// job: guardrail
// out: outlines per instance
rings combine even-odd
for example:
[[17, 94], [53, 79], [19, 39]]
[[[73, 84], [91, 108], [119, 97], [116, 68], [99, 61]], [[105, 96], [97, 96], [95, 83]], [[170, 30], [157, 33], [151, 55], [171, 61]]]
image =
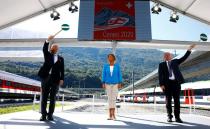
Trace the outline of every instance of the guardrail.
[[[37, 98], [37, 94], [34, 94], [34, 96], [32, 110], [35, 110], [35, 105], [38, 104], [39, 104], [39, 112], [41, 112], [41, 100], [42, 98], [41, 91], [39, 95], [40, 95], [40, 100], [37, 101], [36, 96]], [[96, 111], [95, 110], [94, 106], [95, 108], [95, 95], [93, 94], [82, 94], [78, 95], [80, 99], [80, 96], [92, 96], [92, 112]], [[60, 102], [62, 106], [61, 108], [63, 112], [64, 111], [65, 101], [65, 94], [60, 95], [62, 96], [62, 100]], [[72, 96], [66, 96], [69, 97], [74, 97]]]

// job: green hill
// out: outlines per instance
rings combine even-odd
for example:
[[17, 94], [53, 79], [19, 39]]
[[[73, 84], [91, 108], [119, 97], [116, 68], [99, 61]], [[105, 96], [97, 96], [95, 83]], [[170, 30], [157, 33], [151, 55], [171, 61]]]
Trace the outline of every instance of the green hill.
[[[101, 75], [103, 64], [107, 62], [107, 54], [111, 52], [111, 49], [86, 48], [60, 48], [60, 54], [64, 57], [65, 61], [65, 83], [64, 87], [78, 87], [80, 80], [81, 87], [92, 88], [101, 88]], [[157, 50], [153, 50], [149, 49], [150, 50], [140, 49], [117, 49], [116, 53], [117, 57], [117, 61], [121, 66], [123, 74], [124, 84], [125, 86], [130, 83], [132, 70], [136, 71], [135, 72], [135, 80], [139, 80], [144, 76], [156, 69], [159, 63], [162, 59], [162, 52]], [[39, 80], [37, 73], [42, 63], [43, 62], [32, 62], [26, 61], [22, 62], [9, 60], [7, 61], [0, 61], [0, 69], [6, 71], [24, 76], [34, 79]], [[42, 49], [40, 48], [28, 48], [29, 50], [36, 49]]]

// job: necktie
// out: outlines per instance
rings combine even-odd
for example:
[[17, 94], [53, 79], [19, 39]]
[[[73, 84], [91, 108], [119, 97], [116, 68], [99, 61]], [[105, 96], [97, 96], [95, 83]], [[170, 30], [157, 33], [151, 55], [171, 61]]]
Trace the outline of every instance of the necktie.
[[171, 61], [168, 61], [168, 65], [169, 77], [172, 77], [172, 70], [171, 65]]

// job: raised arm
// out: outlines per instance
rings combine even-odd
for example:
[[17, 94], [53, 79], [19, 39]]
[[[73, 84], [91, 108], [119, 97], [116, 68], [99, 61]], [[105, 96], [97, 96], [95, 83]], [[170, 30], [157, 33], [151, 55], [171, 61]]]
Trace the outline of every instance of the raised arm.
[[197, 45], [194, 44], [190, 46], [184, 56], [179, 59], [177, 59], [178, 63], [180, 64], [184, 62], [189, 56], [191, 54], [191, 50]]
[[46, 40], [43, 47], [43, 52], [44, 56], [48, 55], [49, 53], [48, 49], [49, 47], [49, 41]]
[[49, 53], [48, 49], [49, 47], [49, 42], [54, 39], [54, 36], [49, 36], [47, 40], [45, 42], [43, 47], [43, 51], [44, 57], [48, 55]]

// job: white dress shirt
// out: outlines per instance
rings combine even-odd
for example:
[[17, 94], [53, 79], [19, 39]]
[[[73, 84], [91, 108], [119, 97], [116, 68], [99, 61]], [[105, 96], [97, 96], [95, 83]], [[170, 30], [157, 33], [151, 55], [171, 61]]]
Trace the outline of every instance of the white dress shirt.
[[[174, 69], [171, 69], [172, 75], [173, 76], [169, 77], [169, 80], [175, 80], [175, 76], [173, 70]], [[168, 68], [168, 72], [170, 70], [169, 66], [169, 62], [167, 60], [166, 63]]]
[[[54, 65], [58, 60], [58, 55], [56, 54], [54, 54]], [[52, 67], [49, 72], [50, 75], [52, 71]], [[48, 39], [47, 41], [46, 39], [46, 43], [49, 43]]]
[[[58, 60], [58, 55], [56, 54], [54, 54], [54, 65]], [[52, 67], [49, 72], [50, 75], [52, 71]]]
[[56, 54], [54, 54], [54, 65], [58, 60], [58, 55]]
[[114, 68], [114, 66], [110, 66], [110, 72], [111, 76], [112, 76]]

